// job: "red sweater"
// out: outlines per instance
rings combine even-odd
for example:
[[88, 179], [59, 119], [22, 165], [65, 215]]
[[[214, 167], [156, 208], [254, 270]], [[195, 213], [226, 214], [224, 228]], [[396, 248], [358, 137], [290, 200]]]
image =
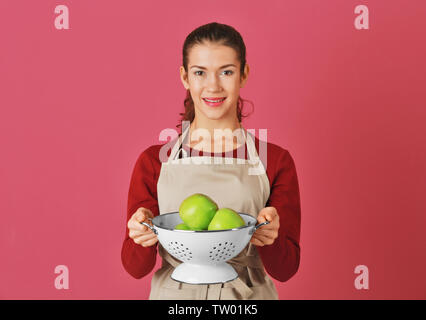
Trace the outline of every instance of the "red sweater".
[[[299, 244], [300, 234], [301, 211], [298, 181], [294, 162], [289, 152], [277, 145], [267, 142], [267, 158], [266, 173], [270, 183], [270, 196], [266, 205], [276, 208], [280, 218], [279, 234], [272, 245], [256, 246], [266, 270], [273, 278], [281, 282], [289, 280], [298, 270], [300, 259], [300, 248]], [[159, 213], [157, 198], [157, 183], [161, 167], [161, 162], [159, 158], [159, 152], [163, 144], [151, 146], [141, 153], [137, 160], [133, 170], [128, 194], [127, 221], [139, 207], [149, 208], [156, 217]], [[133, 277], [139, 279], [151, 272], [156, 262], [157, 244], [149, 247], [138, 245], [130, 238], [126, 221], [126, 233], [121, 252], [121, 257], [124, 268]], [[259, 141], [256, 136], [255, 141], [256, 148], [259, 154]], [[245, 157], [247, 160], [247, 146], [244, 144], [245, 152]], [[237, 157], [237, 148], [233, 152], [233, 158]], [[221, 156], [230, 156], [230, 153], [222, 153]], [[206, 153], [200, 152], [200, 155], [213, 155]], [[193, 151], [185, 146], [185, 150]], [[260, 159], [264, 162], [260, 153]]]

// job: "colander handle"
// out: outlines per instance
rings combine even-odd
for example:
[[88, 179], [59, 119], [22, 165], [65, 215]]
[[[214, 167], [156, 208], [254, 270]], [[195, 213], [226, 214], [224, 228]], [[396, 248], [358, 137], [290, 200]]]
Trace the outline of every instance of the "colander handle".
[[[146, 226], [152, 230], [156, 235], [158, 235], [158, 231], [152, 226], [146, 223], [146, 222], [142, 222], [140, 223]], [[147, 219], [151, 220], [153, 219], [149, 218]]]
[[266, 221], [257, 225], [252, 229], [250, 230], [250, 234], [253, 234], [256, 230], [262, 226], [271, 223], [268, 221]]

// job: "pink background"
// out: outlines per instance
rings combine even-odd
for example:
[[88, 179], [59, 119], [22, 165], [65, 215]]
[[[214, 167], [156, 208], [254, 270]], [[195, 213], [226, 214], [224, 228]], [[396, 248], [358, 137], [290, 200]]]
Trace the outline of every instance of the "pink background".
[[[268, 128], [268, 140], [289, 150], [295, 161], [298, 173], [302, 205], [301, 262], [299, 272], [285, 284], [275, 281], [281, 299], [426, 299], [426, 147], [426, 61], [426, 3], [422, 1], [340, 1], [203, 1], [7, 1], [0, 1], [0, 129], [1, 135], [0, 202], [0, 299], [147, 299], [153, 272], [144, 279], [134, 280], [122, 267], [120, 253], [125, 231], [127, 196], [131, 172], [138, 155], [151, 144], [156, 144], [161, 130], [175, 127], [183, 109], [184, 89], [179, 78], [182, 45], [187, 34], [200, 25], [214, 21], [233, 25], [245, 39], [251, 74], [241, 97], [254, 102], [254, 112], [244, 123], [246, 128]], [[55, 5], [66, 4], [70, 11], [70, 30], [54, 29]], [[70, 290], [58, 290], [54, 288], [55, 265], [67, 265], [70, 272]], [[356, 30], [354, 7], [360, 4], [366, 4], [370, 11], [370, 30]], [[356, 265], [366, 265], [369, 269], [370, 290], [357, 290], [354, 286]]]

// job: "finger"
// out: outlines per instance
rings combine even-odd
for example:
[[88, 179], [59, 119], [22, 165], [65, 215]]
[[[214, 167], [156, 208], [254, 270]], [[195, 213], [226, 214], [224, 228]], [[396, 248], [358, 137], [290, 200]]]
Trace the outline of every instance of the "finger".
[[257, 236], [258, 235], [269, 238], [274, 239], [277, 237], [277, 231], [274, 229], [267, 229], [262, 227], [257, 230], [255, 230], [257, 231], [253, 234]]
[[148, 209], [141, 207], [135, 212], [134, 217], [138, 222], [145, 222], [149, 218], [153, 218], [153, 216], [152, 212]]
[[261, 225], [263, 226], [257, 227], [259, 228], [255, 231], [260, 230], [272, 230], [277, 229], [277, 227], [276, 223], [268, 221], [268, 220], [263, 217], [262, 218], [258, 218], [258, 225], [259, 225], [266, 222], [268, 223]]
[[268, 212], [271, 211], [267, 208], [265, 208], [261, 210], [258, 215], [257, 220], [260, 223], [262, 223], [266, 221], [272, 221], [271, 217], [270, 219], [271, 214]]
[[140, 244], [141, 244], [146, 241], [150, 240], [157, 237], [154, 233], [150, 232], [152, 233], [146, 234], [144, 234], [140, 236], [136, 237], [133, 239], [135, 243]]
[[144, 209], [142, 210], [145, 215], [145, 219], [151, 218], [150, 219], [154, 218], [152, 211], [146, 208], [142, 208]]
[[[140, 225], [142, 229], [142, 233], [146, 233], [150, 231], [152, 232], [150, 228], [145, 225], [141, 223], [138, 224]], [[149, 222], [145, 221], [144, 222], [144, 223], [148, 223], [149, 225]]]
[[263, 243], [258, 239], [254, 237], [252, 237], [250, 241], [250, 243], [251, 243], [257, 246], [264, 246], [264, 243]]
[[272, 234], [273, 235], [267, 235], [259, 233], [252, 234], [254, 235], [252, 236], [256, 238], [263, 241], [264, 240], [269, 240], [273, 241], [276, 237]]
[[143, 242], [144, 241], [145, 241], [157, 236], [156, 234], [150, 231], [148, 232], [147, 232], [137, 237], [137, 239], [138, 239]]
[[272, 221], [279, 218], [277, 211], [274, 207], [269, 207], [265, 208], [265, 216], [268, 221]]
[[155, 235], [151, 237], [140, 237], [135, 240], [135, 243], [139, 244], [145, 247], [145, 246], [149, 246], [155, 244], [158, 240], [157, 236]]
[[133, 217], [137, 222], [141, 222], [145, 219], [145, 215], [143, 211], [145, 209], [143, 208], [138, 208], [138, 210], [134, 213]]
[[130, 229], [129, 233], [129, 237], [133, 239], [149, 234], [153, 234], [153, 232], [149, 229], [143, 232], [139, 230], [131, 229]]
[[150, 211], [147, 209], [141, 208], [136, 211], [132, 217], [128, 222], [128, 228], [136, 230], [140, 232], [145, 232], [150, 228], [141, 223], [143, 222], [146, 223], [152, 226], [153, 225], [151, 221], [146, 218], [151, 215], [153, 214], [143, 210], [147, 210]]
[[259, 224], [265, 222], [266, 220], [264, 211], [261, 211], [258, 216], [257, 219], [257, 221]]
[[142, 243], [142, 246], [145, 247], [151, 246], [158, 242], [158, 238], [156, 235], [155, 237]]
[[[273, 222], [271, 222], [265, 219], [261, 220], [263, 221], [258, 221], [258, 225], [262, 224], [262, 226], [261, 226], [256, 230], [267, 229], [276, 229], [276, 224]], [[266, 223], [264, 224], [261, 223]]]
[[253, 239], [254, 238], [264, 244], [269, 245], [273, 243], [274, 241], [274, 239], [260, 235], [253, 235]]
[[272, 213], [268, 211], [268, 212], [265, 213], [265, 217], [267, 221], [272, 222], [274, 217], [273, 217]]
[[129, 237], [133, 239], [135, 239], [141, 236], [142, 235], [143, 235], [140, 231], [132, 230], [130, 230], [129, 233]]
[[263, 245], [270, 245], [274, 243], [274, 240], [269, 238], [263, 237], [254, 237], [254, 239], [253, 240], [258, 242], [262, 244]]
[[270, 222], [269, 218], [265, 219], [265, 217], [258, 218], [258, 224], [268, 221], [269, 223], [262, 225], [262, 227], [257, 230], [278, 230], [280, 226], [280, 224], [278, 218], [277, 220], [278, 216], [274, 216]]
[[134, 219], [130, 219], [132, 220], [129, 220], [128, 225], [129, 230], [133, 230], [142, 233], [147, 231], [148, 227], [145, 226], [139, 222]]

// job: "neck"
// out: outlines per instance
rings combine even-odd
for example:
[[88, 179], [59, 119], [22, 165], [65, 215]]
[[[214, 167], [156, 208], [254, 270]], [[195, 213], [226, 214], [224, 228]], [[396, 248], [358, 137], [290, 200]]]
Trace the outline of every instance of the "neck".
[[[240, 132], [235, 136], [233, 135], [237, 129], [243, 129], [242, 126], [236, 117], [234, 119], [226, 120], [223, 119], [219, 120], [212, 120], [204, 121], [195, 117], [190, 126], [188, 135], [190, 139], [187, 140], [190, 146], [205, 151], [217, 150], [228, 151], [237, 147], [244, 143], [244, 139]], [[205, 138], [208, 131], [210, 139]], [[196, 129], [204, 129], [199, 131]], [[193, 133], [197, 130], [196, 134]], [[216, 131], [216, 137], [215, 134], [215, 129]]]
[[204, 129], [209, 131], [211, 137], [214, 137], [214, 131], [215, 129], [220, 130], [229, 130], [229, 128], [232, 132], [237, 129], [240, 128], [240, 124], [237, 118], [228, 120], [213, 120], [203, 121], [202, 119], [198, 119], [195, 117], [190, 126], [190, 132], [193, 131], [197, 129]]

